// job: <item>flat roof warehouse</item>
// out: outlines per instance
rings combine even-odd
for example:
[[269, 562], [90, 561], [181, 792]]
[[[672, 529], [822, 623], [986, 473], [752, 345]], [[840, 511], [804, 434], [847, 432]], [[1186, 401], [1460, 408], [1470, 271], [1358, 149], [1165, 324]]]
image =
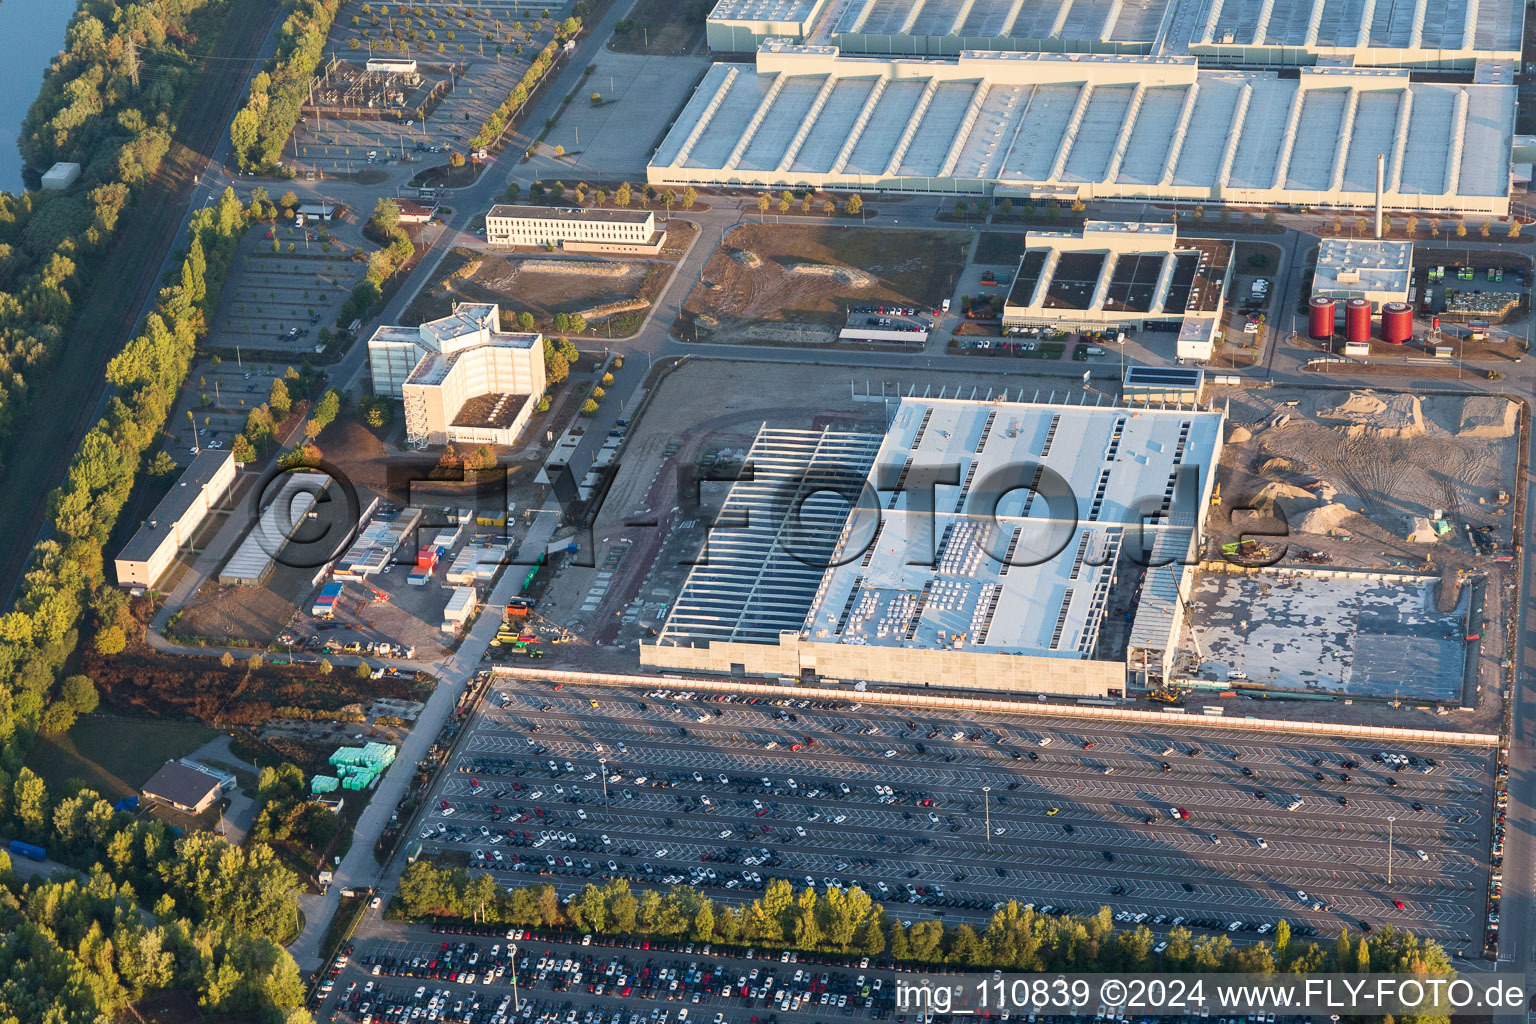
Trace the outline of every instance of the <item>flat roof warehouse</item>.
[[1157, 199], [1208, 202], [1366, 207], [1374, 202], [1376, 155], [1387, 155], [1386, 206], [1391, 209], [1442, 209], [1503, 215], [1508, 212], [1508, 160], [1513, 138], [1515, 92], [1513, 86], [1412, 81], [1407, 70], [1358, 67], [1305, 67], [1286, 78], [1272, 71], [1201, 70], [1195, 57], [966, 50], [945, 59], [847, 57], [835, 46], [795, 45], [776, 40], [762, 44], [754, 65], [714, 64], [651, 159], [646, 176], [653, 185], [707, 185], [988, 194], [1061, 199]]
[[[1189, 551], [1197, 518], [1208, 501], [1225, 417], [1221, 411], [910, 398], [900, 401], [884, 436], [799, 432], [771, 468], [778, 476], [804, 474], [820, 458], [822, 473], [858, 474], [875, 486], [881, 508], [817, 508], [818, 537], [836, 541], [817, 560], [785, 554], [784, 531], [796, 529], [764, 475], [733, 487], [721, 515], [749, 526], [711, 534], [709, 563], [693, 568], [655, 642], [641, 645], [642, 664], [701, 671], [844, 679], [1102, 696], [1126, 683], [1125, 651], [1101, 645], [1100, 627], [1116, 593], [1124, 601], [1126, 556], [1152, 549], [1178, 560]], [[748, 461], [774, 440], [763, 431]], [[761, 619], [761, 604], [772, 601], [772, 621]], [[912, 497], [931, 493], [932, 510]]]

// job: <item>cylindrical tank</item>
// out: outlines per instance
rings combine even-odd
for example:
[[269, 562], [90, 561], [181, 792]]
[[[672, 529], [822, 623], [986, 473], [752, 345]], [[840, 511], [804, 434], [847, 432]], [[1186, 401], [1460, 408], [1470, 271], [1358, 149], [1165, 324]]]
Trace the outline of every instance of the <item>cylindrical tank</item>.
[[1394, 302], [1383, 305], [1381, 313], [1382, 336], [1385, 341], [1392, 344], [1402, 344], [1412, 339], [1412, 323], [1413, 313], [1412, 308], [1408, 303]]
[[1372, 312], [1370, 301], [1362, 298], [1352, 298], [1347, 301], [1345, 307], [1345, 328], [1346, 340], [1350, 342], [1369, 343], [1371, 338]]
[[1309, 334], [1312, 340], [1326, 340], [1334, 334], [1335, 316], [1335, 304], [1332, 298], [1321, 296], [1315, 296], [1310, 300], [1309, 311]]

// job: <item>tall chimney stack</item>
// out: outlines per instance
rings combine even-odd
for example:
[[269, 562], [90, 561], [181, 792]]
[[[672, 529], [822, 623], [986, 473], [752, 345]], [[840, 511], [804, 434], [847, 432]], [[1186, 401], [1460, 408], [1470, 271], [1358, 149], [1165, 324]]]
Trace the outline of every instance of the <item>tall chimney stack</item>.
[[1384, 181], [1384, 154], [1378, 154], [1376, 168], [1375, 210], [1374, 227], [1374, 237], [1379, 240], [1383, 237], [1383, 203]]

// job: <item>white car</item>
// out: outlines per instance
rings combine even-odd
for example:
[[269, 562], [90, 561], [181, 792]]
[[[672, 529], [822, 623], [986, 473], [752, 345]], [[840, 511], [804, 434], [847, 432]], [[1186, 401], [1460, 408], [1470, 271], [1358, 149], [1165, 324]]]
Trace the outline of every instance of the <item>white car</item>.
[[888, 758], [892, 758], [896, 755], [895, 751], [891, 749], [887, 749], [884, 753], [884, 757]]
[[797, 835], [802, 838], [806, 836], [807, 833], [803, 826], [796, 826], [795, 830]]

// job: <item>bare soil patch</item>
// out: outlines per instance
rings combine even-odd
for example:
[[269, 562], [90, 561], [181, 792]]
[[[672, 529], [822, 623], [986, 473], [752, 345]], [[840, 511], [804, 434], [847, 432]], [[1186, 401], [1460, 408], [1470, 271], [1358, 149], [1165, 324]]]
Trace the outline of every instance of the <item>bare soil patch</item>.
[[831, 341], [852, 306], [885, 304], [932, 309], [953, 292], [970, 246], [970, 234], [961, 232], [869, 229], [845, 226], [751, 224], [733, 229], [709, 260], [700, 281], [682, 307], [685, 330], [696, 330], [699, 340]]

